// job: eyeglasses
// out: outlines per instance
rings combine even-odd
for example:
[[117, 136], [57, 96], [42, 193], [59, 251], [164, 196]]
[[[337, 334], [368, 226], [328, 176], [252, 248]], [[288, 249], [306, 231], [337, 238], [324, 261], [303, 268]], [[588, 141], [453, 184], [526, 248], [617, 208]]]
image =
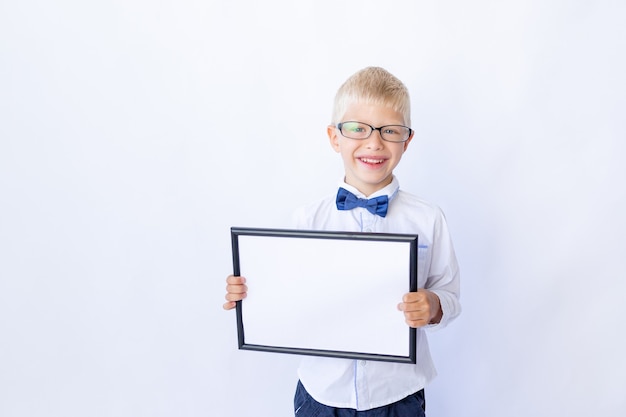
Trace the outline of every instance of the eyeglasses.
[[369, 138], [374, 130], [378, 130], [382, 139], [389, 142], [400, 143], [405, 142], [410, 138], [412, 131], [409, 127], [398, 125], [389, 125], [378, 127], [374, 127], [366, 123], [354, 121], [341, 122], [336, 126], [340, 131], [343, 136], [351, 139], [362, 140]]

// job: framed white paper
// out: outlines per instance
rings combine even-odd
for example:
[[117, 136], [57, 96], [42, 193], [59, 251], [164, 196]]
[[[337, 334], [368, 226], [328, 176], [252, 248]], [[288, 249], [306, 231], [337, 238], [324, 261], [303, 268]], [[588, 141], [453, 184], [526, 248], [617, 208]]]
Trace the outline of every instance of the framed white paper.
[[416, 362], [415, 330], [406, 325], [403, 314], [396, 308], [404, 293], [417, 290], [417, 235], [312, 231], [281, 229], [232, 228], [231, 232], [234, 274], [247, 277], [248, 297], [236, 304], [239, 349], [347, 358], [412, 363]]

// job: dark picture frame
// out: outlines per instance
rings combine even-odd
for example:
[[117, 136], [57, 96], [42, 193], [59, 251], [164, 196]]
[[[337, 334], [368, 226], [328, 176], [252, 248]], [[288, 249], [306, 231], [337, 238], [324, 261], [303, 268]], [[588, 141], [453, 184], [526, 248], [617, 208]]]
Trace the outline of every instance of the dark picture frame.
[[404, 293], [417, 290], [417, 268], [418, 236], [413, 234], [364, 233], [260, 228], [231, 227], [233, 275], [247, 277], [248, 297], [236, 305], [237, 329], [239, 349], [337, 358], [408, 363], [416, 364], [416, 330], [405, 324], [403, 314], [395, 308]]

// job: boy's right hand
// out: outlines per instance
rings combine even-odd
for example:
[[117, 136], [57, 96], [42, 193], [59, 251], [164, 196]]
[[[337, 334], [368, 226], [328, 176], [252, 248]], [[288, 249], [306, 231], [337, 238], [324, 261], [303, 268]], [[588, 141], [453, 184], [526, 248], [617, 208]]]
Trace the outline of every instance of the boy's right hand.
[[227, 284], [226, 289], [227, 293], [225, 297], [227, 301], [223, 306], [224, 309], [227, 310], [233, 309], [236, 305], [236, 301], [242, 300], [247, 296], [247, 292], [248, 288], [245, 284], [246, 280], [244, 277], [239, 276], [229, 275], [226, 280]]

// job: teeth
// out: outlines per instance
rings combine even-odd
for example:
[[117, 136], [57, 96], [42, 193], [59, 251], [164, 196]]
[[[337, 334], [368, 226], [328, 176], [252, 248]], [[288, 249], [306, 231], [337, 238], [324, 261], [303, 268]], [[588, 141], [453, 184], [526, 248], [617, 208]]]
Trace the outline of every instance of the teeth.
[[367, 163], [378, 164], [384, 162], [384, 160], [380, 159], [379, 159], [361, 158], [362, 161]]

